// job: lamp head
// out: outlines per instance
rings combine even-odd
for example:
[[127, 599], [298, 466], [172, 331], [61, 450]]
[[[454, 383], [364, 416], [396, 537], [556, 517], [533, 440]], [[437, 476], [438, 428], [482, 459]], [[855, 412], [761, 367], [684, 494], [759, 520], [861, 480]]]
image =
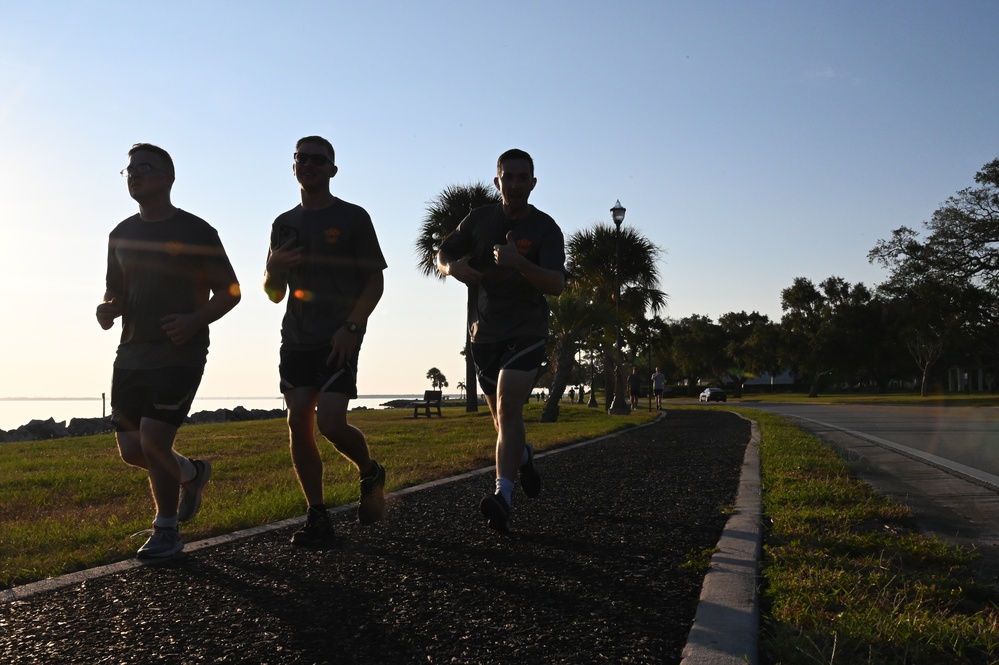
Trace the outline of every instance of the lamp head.
[[618, 228], [623, 222], [625, 217], [626, 209], [621, 204], [619, 200], [617, 200], [615, 206], [610, 209], [611, 214], [614, 222]]

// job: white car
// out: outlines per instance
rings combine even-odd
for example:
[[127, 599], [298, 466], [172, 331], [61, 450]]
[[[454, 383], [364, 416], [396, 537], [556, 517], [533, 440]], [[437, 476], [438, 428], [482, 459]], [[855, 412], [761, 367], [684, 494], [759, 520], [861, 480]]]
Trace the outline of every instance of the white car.
[[699, 394], [699, 402], [710, 402], [712, 401], [727, 402], [727, 396], [724, 390], [717, 388], [707, 388]]

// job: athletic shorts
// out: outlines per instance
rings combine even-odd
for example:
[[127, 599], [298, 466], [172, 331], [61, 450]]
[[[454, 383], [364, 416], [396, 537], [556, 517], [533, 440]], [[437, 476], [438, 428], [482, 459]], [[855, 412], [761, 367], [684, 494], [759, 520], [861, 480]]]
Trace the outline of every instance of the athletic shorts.
[[498, 377], [501, 370], [535, 371], [540, 368], [545, 358], [545, 339], [530, 337], [522, 337], [494, 343], [472, 343], [471, 348], [472, 356], [476, 367], [479, 386], [484, 394], [494, 396], [497, 390]]
[[203, 367], [174, 366], [154, 369], [114, 369], [111, 392], [112, 424], [117, 432], [138, 431], [141, 419], [146, 418], [163, 422], [178, 427], [183, 423], [189, 412], [202, 378]]
[[282, 347], [280, 353], [279, 375], [280, 379], [280, 391], [284, 393], [295, 388], [310, 387], [321, 393], [327, 392], [344, 394], [353, 399], [357, 398], [356, 376], [359, 351], [339, 369], [328, 365], [327, 361], [332, 351], [331, 345], [316, 350], [290, 350]]
[[657, 388], [653, 390], [655, 396], [661, 396], [663, 395], [664, 389], [662, 388]]

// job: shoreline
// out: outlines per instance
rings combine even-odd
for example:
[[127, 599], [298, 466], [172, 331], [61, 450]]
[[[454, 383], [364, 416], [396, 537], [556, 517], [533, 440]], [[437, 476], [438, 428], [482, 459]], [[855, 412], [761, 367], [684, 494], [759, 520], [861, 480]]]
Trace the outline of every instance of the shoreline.
[[[30, 419], [27, 423], [10, 430], [0, 429], [0, 444], [85, 436], [110, 433], [114, 431], [109, 414], [99, 417], [74, 417], [57, 421], [54, 417]], [[281, 402], [281, 408], [264, 409], [256, 408], [247, 408], [241, 405], [201, 410], [191, 413], [185, 420], [184, 425], [248, 421], [284, 418], [286, 414], [282, 398], [265, 397], [261, 398], [244, 397], [240, 398], [202, 398], [201, 402], [215, 402], [231, 400]], [[357, 398], [369, 402], [389, 398], [383, 402], [378, 402], [377, 406], [359, 405], [352, 407], [350, 412], [381, 409], [401, 409], [412, 408], [412, 403], [420, 398], [416, 395], [365, 395]], [[94, 401], [102, 398], [0, 398], [0, 401]], [[465, 399], [447, 396], [442, 403], [443, 408], [465, 405]]]

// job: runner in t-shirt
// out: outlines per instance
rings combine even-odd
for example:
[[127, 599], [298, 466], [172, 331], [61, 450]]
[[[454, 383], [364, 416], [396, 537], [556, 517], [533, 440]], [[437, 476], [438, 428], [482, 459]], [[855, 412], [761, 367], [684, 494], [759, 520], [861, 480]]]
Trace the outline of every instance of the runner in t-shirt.
[[239, 284], [217, 233], [207, 222], [172, 205], [170, 195], [175, 176], [173, 160], [164, 149], [148, 144], [136, 144], [129, 150], [129, 166], [120, 173], [127, 178], [129, 193], [139, 206], [139, 213], [121, 222], [110, 234], [104, 300], [97, 308], [97, 320], [106, 331], [118, 316], [122, 316], [122, 333], [114, 364], [111, 394], [112, 421], [120, 454], [125, 463], [147, 470], [156, 511], [149, 537], [136, 554], [140, 558], [168, 558], [184, 549], [177, 523], [192, 519], [200, 508], [203, 489], [213, 470], [208, 460], [190, 460], [172, 449], [178, 429], [187, 416], [201, 380], [209, 345], [209, 325], [231, 310], [240, 300]]
[[363, 208], [332, 196], [330, 182], [337, 172], [333, 146], [323, 137], [311, 136], [297, 141], [293, 170], [300, 187], [301, 204], [277, 217], [272, 226], [264, 283], [268, 297], [276, 304], [289, 295], [281, 330], [280, 387], [287, 404], [292, 463], [308, 505], [305, 524], [292, 535], [291, 544], [302, 547], [327, 547], [334, 538], [332, 523], [324, 501], [323, 466], [315, 438], [315, 428], [359, 470], [360, 496], [357, 515], [360, 523], [370, 524], [383, 518], [385, 469], [372, 458], [363, 433], [347, 422], [348, 400], [357, 398], [357, 376], [359, 353], [368, 321], [383, 292], [383, 270], [387, 267], [370, 217]]
[[544, 357], [549, 315], [546, 295], [559, 296], [565, 285], [565, 254], [563, 233], [553, 219], [527, 202], [536, 182], [533, 160], [527, 152], [514, 149], [500, 155], [494, 182], [502, 195], [502, 204], [474, 209], [444, 241], [438, 255], [438, 270], [476, 290], [468, 314], [471, 349], [481, 387], [489, 407], [497, 434], [496, 459], [496, 491], [483, 498], [479, 505], [491, 528], [508, 534], [513, 489], [518, 470], [523, 489], [529, 497], [536, 497], [541, 491], [541, 477], [535, 467], [533, 449], [526, 442], [523, 407], [532, 390]]

